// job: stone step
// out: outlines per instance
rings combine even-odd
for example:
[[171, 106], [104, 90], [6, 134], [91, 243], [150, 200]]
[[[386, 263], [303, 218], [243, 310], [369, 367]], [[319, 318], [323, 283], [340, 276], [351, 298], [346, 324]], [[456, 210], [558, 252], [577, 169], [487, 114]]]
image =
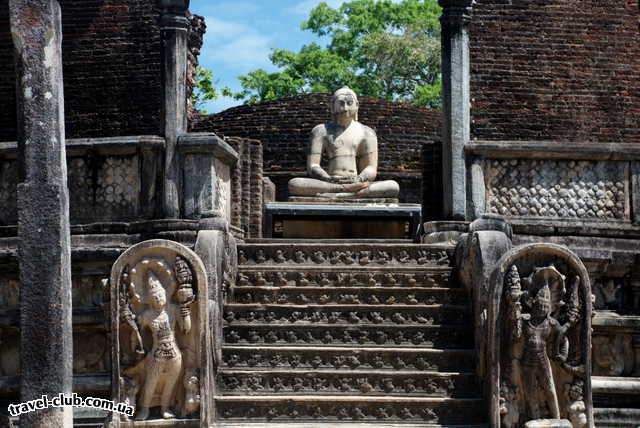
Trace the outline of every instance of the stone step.
[[334, 347], [326, 346], [322, 347], [278, 346], [238, 346], [224, 345], [222, 350], [223, 362], [223, 367], [252, 369], [258, 368], [311, 369], [340, 369], [347, 372], [354, 369], [366, 369], [385, 370], [391, 372], [405, 369], [410, 370], [449, 371], [470, 372], [475, 369], [475, 351], [471, 349], [461, 349], [401, 348], [389, 347], [385, 348], [361, 347]]
[[[364, 423], [344, 422], [331, 422], [331, 428], [368, 428], [372, 427], [379, 428], [488, 428], [487, 424], [442, 425], [438, 424], [420, 423], [416, 424], [401, 422], [387, 422], [371, 421]], [[220, 428], [328, 428], [327, 424], [322, 422], [318, 423], [308, 422], [299, 423], [293, 422], [269, 422], [265, 423], [255, 422], [244, 422], [238, 423], [224, 422], [217, 425]]]
[[430, 244], [416, 244], [410, 245], [398, 243], [386, 244], [346, 243], [319, 243], [315, 242], [295, 245], [285, 243], [243, 244], [238, 246], [238, 264], [245, 266], [278, 266], [282, 267], [306, 265], [311, 266], [341, 267], [346, 266], [376, 267], [391, 266], [449, 266], [454, 247], [450, 245]]
[[396, 268], [392, 267], [369, 269], [363, 269], [359, 267], [349, 268], [340, 268], [333, 271], [326, 267], [300, 266], [286, 268], [274, 266], [246, 267], [241, 267], [237, 279], [237, 288], [248, 287], [296, 287], [300, 288], [317, 287], [341, 287], [388, 288], [402, 287], [417, 288], [451, 287], [450, 281], [451, 269], [438, 267], [426, 268], [422, 269], [413, 267]]
[[231, 326], [243, 326], [281, 324], [289, 323], [290, 326], [302, 327], [320, 323], [328, 324], [375, 325], [408, 325], [412, 324], [431, 325], [451, 325], [468, 324], [470, 313], [468, 306], [456, 305], [397, 305], [331, 304], [324, 305], [312, 304], [301, 305], [285, 304], [236, 304], [225, 304], [223, 316], [227, 324]]
[[298, 394], [285, 396], [281, 395], [247, 396], [222, 396], [216, 397], [217, 406], [221, 415], [225, 422], [265, 422], [310, 421], [323, 424], [327, 427], [342, 422], [381, 423], [397, 421], [418, 424], [462, 424], [466, 426], [485, 422], [486, 418], [482, 399], [407, 397], [375, 397], [358, 395], [350, 396], [306, 395]]
[[428, 305], [439, 304], [450, 304], [463, 305], [468, 303], [467, 291], [459, 288], [431, 288], [427, 289], [412, 287], [366, 287], [358, 286], [336, 287], [322, 287], [316, 286], [302, 287], [294, 286], [272, 287], [258, 287], [246, 286], [244, 287], [230, 287], [228, 301], [232, 302], [269, 304], [280, 303], [306, 304], [312, 302], [320, 304], [358, 304], [383, 305], [389, 307], [411, 304], [424, 304]]
[[398, 324], [392, 325], [386, 324], [340, 324], [318, 323], [299, 326], [288, 323], [273, 323], [224, 326], [223, 331], [224, 342], [228, 344], [263, 344], [286, 345], [307, 345], [315, 347], [326, 345], [346, 346], [351, 347], [359, 345], [372, 346], [381, 346], [455, 348], [470, 348], [473, 342], [472, 337], [472, 329], [467, 325], [428, 325], [424, 324], [414, 325]]
[[316, 369], [307, 370], [303, 369], [262, 368], [260, 369], [222, 369], [218, 375], [218, 382], [224, 395], [265, 395], [285, 395], [299, 393], [322, 395], [343, 395], [358, 394], [362, 396], [407, 396], [470, 398], [478, 398], [481, 393], [474, 373], [457, 373], [431, 372], [411, 370], [400, 371], [354, 369], [346, 373], [344, 370]]
[[599, 428], [636, 428], [640, 427], [640, 408], [594, 408], [594, 417], [595, 425]]

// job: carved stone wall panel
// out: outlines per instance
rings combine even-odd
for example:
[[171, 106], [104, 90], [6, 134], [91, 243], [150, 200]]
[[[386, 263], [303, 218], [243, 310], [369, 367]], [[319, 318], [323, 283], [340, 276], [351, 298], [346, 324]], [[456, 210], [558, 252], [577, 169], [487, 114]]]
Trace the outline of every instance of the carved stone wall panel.
[[[111, 371], [111, 358], [107, 333], [101, 328], [80, 328], [76, 326], [73, 333], [73, 375], [90, 374], [105, 374]], [[20, 338], [18, 329], [8, 328], [1, 328], [0, 333], [0, 376], [20, 376]]]
[[140, 184], [139, 159], [137, 155], [122, 156], [94, 157], [89, 156], [81, 157], [74, 157], [69, 159], [68, 182], [70, 197], [70, 215], [72, 222], [79, 223], [90, 221], [108, 221], [134, 219], [139, 213]]
[[531, 217], [606, 220], [630, 220], [629, 176], [629, 166], [627, 162], [604, 161], [589, 161], [517, 159], [484, 160], [487, 212], [508, 217]]
[[[86, 276], [74, 276], [72, 279], [72, 297], [74, 310], [100, 309], [105, 299], [105, 290], [103, 284], [104, 277], [97, 275]], [[0, 277], [0, 308], [3, 310], [19, 309], [20, 285], [18, 277], [5, 276]]]
[[20, 283], [18, 277], [11, 277], [6, 275], [0, 276], [0, 308], [6, 310], [19, 309]]
[[73, 350], [74, 356], [73, 364], [74, 374], [82, 374], [109, 373], [111, 369], [111, 359], [110, 344], [106, 332], [93, 329], [77, 329], [74, 333], [74, 346]]
[[0, 202], [2, 202], [3, 209], [0, 212], [0, 225], [4, 225], [15, 224], [17, 221], [17, 195], [18, 169], [18, 162], [14, 160], [5, 159], [7, 160], [0, 160]]
[[631, 376], [635, 373], [636, 357], [640, 362], [640, 349], [634, 349], [633, 334], [605, 334], [597, 333], [592, 337], [593, 347], [593, 374], [596, 376]]
[[18, 376], [20, 372], [20, 333], [18, 329], [6, 328], [0, 328], [0, 376]]
[[491, 425], [497, 427], [519, 427], [534, 419], [567, 419], [576, 428], [593, 427], [593, 414], [591, 384], [591, 290], [589, 277], [586, 269], [578, 257], [566, 248], [555, 244], [527, 244], [509, 250], [498, 262], [491, 276], [491, 302], [489, 306], [489, 331], [490, 417]]
[[[200, 420], [203, 425], [208, 423], [207, 405], [201, 402], [201, 397], [206, 397], [210, 389], [209, 383], [211, 338], [209, 334], [208, 291], [207, 277], [202, 261], [194, 252], [180, 244], [165, 240], [149, 240], [131, 247], [121, 255], [113, 266], [110, 279], [111, 289], [111, 324], [113, 369], [112, 374], [113, 397], [115, 401], [132, 403], [136, 406], [135, 420], [188, 418]], [[132, 425], [125, 415], [112, 419], [114, 426]]]

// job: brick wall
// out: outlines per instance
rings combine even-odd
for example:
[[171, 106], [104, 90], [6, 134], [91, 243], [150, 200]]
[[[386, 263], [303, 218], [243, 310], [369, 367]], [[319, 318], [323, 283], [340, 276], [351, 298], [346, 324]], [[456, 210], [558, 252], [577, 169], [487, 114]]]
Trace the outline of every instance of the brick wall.
[[263, 151], [262, 144], [259, 140], [236, 137], [226, 137], [225, 141], [238, 152], [239, 159], [231, 173], [231, 224], [243, 230], [246, 238], [262, 238], [263, 204]]
[[640, 42], [638, 0], [572, 0], [552, 1], [530, 0], [476, 0], [470, 30], [472, 121], [472, 137], [480, 139], [631, 142], [640, 142]]
[[[215, 132], [219, 135], [236, 136], [259, 139], [264, 145], [264, 173], [277, 185], [277, 200], [286, 200], [287, 182], [291, 177], [305, 175], [307, 143], [311, 129], [316, 125], [330, 119], [328, 107], [331, 98], [331, 94], [308, 94], [252, 105], [235, 107], [214, 115], [203, 116], [191, 124], [194, 131]], [[423, 197], [423, 145], [430, 142], [439, 144], [440, 122], [440, 112], [380, 99], [360, 97], [359, 120], [377, 131], [380, 155], [379, 166], [379, 179], [395, 179], [401, 183], [401, 202], [421, 203]], [[431, 191], [436, 193], [435, 199], [441, 199], [441, 187]]]
[[[155, 2], [150, 0], [60, 0], [62, 11], [63, 39], [63, 61], [66, 125], [67, 138], [155, 134], [160, 133], [161, 87], [160, 54], [160, 35]], [[9, 27], [7, 2], [0, 3], [0, 141], [15, 140], [15, 74], [13, 70], [13, 51]]]

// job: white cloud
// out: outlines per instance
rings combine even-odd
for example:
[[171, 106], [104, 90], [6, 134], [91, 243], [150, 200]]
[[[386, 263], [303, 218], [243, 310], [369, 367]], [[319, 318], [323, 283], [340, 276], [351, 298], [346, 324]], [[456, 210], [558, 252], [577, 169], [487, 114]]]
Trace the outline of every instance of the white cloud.
[[217, 38], [229, 38], [255, 31], [248, 27], [247, 25], [235, 22], [221, 20], [211, 16], [205, 16], [205, 22], [207, 26], [205, 36], [214, 36]]
[[248, 68], [264, 67], [270, 64], [269, 58], [271, 43], [271, 37], [267, 36], [244, 24], [231, 21], [224, 21], [211, 17], [206, 17], [207, 29], [205, 36], [205, 45], [207, 49], [203, 51], [203, 62], [230, 65], [237, 69]]
[[[293, 12], [300, 15], [308, 16], [311, 10], [317, 6], [321, 2], [317, 0], [303, 0], [291, 9]], [[348, 0], [323, 0], [328, 5], [333, 8], [337, 8], [339, 7]]]
[[207, 112], [208, 114], [212, 114], [220, 112], [232, 107], [239, 105], [242, 102], [226, 97], [222, 97], [212, 101], [207, 102], [203, 107]]
[[[321, 1], [321, 0], [303, 0], [291, 9], [295, 13], [301, 15], [308, 16], [311, 10], [317, 6]], [[329, 6], [333, 8], [339, 8], [342, 4], [352, 0], [323, 0]], [[392, 0], [393, 3], [399, 3], [403, 0]]]

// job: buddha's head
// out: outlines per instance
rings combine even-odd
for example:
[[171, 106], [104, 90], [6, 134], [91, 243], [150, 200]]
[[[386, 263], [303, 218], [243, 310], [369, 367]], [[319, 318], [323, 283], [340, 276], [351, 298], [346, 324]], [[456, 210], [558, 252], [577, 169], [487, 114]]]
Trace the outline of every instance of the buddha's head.
[[350, 118], [357, 121], [358, 119], [358, 110], [359, 106], [356, 93], [348, 87], [344, 86], [336, 91], [333, 96], [330, 108], [332, 116], [334, 121], [344, 118]]

